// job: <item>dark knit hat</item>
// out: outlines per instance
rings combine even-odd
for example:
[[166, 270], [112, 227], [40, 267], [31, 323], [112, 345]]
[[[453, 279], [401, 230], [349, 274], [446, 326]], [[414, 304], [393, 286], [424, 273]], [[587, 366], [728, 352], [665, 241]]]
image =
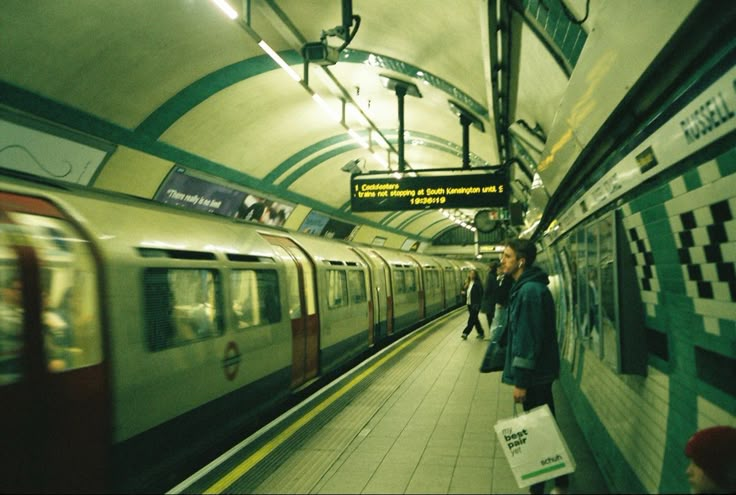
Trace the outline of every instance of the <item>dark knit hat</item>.
[[728, 490], [736, 490], [736, 428], [728, 426], [715, 426], [698, 431], [688, 441], [685, 448], [685, 455], [704, 471], [711, 479], [721, 487]]

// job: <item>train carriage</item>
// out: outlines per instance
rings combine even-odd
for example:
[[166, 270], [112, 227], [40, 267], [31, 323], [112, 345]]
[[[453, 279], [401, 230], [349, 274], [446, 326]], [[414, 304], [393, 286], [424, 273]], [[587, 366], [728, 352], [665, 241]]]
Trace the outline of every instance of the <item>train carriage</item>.
[[322, 289], [317, 295], [320, 326], [319, 337], [320, 368], [323, 373], [331, 371], [348, 360], [354, 358], [367, 350], [373, 341], [372, 328], [369, 317], [371, 292], [368, 288], [368, 267], [363, 259], [347, 244], [306, 235], [294, 234], [290, 236], [313, 260], [316, 284]]
[[443, 284], [441, 280], [444, 275], [439, 261], [435, 257], [418, 254], [412, 254], [411, 256], [418, 264], [420, 268], [420, 319], [431, 318], [446, 309], [446, 303]]
[[[19, 407], [2, 410], [2, 435], [12, 441], [0, 474], [13, 486], [33, 490], [47, 487], [104, 491], [145, 486], [153, 477], [172, 476], [173, 468], [192, 461], [187, 457], [211, 448], [270, 414], [306, 386], [355, 362], [373, 347], [379, 348], [426, 320], [456, 306], [445, 294], [456, 291], [461, 266], [426, 256], [320, 238], [205, 214], [188, 212], [144, 200], [8, 179], [0, 188], [0, 281], [4, 286], [0, 330], [0, 398]], [[85, 477], [79, 477], [79, 466], [85, 466]]]

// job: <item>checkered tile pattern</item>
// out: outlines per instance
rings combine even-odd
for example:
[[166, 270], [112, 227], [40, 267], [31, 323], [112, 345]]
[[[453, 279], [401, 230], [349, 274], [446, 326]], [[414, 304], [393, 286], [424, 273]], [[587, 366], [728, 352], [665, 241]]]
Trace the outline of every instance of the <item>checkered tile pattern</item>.
[[680, 264], [684, 281], [686, 295], [692, 299], [695, 312], [703, 317], [704, 328], [707, 333], [720, 334], [724, 323], [736, 321], [736, 221], [736, 195], [736, 173], [723, 173], [724, 167], [719, 167], [715, 160], [700, 165], [689, 174], [672, 180], [669, 185], [673, 197], [665, 205], [676, 244], [678, 260]]
[[655, 317], [659, 301], [660, 284], [658, 279], [654, 256], [646, 227], [640, 213], [632, 213], [628, 204], [623, 208], [624, 215], [623, 222], [627, 235], [639, 285], [642, 300], [648, 316]]
[[700, 298], [727, 300], [736, 303], [736, 266], [733, 259], [733, 247], [736, 242], [736, 229], [734, 229], [734, 213], [728, 200], [721, 200], [702, 208], [697, 218], [694, 211], [680, 213], [680, 220], [683, 230], [678, 233], [678, 253], [688, 285], [688, 294]]
[[[641, 290], [652, 291], [654, 286], [659, 286], [656, 282], [656, 274], [653, 268], [654, 264], [654, 257], [646, 235], [646, 231], [641, 225], [638, 230], [634, 227], [630, 228], [628, 233], [634, 261], [636, 268]], [[653, 279], [655, 283], [652, 283]]]

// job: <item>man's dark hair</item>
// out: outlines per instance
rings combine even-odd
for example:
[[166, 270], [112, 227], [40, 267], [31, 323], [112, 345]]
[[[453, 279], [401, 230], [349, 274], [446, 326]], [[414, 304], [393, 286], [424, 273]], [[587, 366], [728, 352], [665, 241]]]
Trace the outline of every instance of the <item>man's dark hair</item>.
[[512, 249], [516, 254], [517, 259], [525, 258], [527, 267], [532, 266], [536, 258], [537, 251], [535, 243], [529, 240], [525, 239], [514, 238], [507, 240], [506, 245]]

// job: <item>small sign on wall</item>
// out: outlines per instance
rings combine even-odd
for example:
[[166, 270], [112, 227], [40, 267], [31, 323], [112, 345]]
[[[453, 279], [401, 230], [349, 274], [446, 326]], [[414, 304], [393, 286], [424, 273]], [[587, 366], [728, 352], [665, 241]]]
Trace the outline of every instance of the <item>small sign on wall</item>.
[[89, 185], [109, 151], [91, 146], [31, 127], [0, 118], [0, 167], [34, 175], [84, 185]]

